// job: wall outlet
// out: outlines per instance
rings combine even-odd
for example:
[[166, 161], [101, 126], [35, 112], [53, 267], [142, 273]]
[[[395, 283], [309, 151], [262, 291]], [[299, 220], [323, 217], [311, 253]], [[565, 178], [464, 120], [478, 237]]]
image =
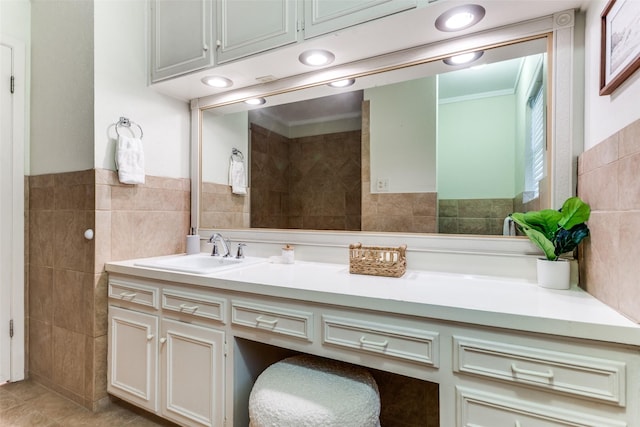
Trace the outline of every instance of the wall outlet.
[[377, 181], [376, 190], [379, 192], [388, 192], [389, 190], [389, 178], [378, 178]]

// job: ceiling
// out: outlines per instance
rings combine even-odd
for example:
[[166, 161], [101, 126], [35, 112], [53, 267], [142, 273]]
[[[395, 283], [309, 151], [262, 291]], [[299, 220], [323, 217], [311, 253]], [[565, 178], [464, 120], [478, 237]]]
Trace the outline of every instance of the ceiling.
[[[439, 75], [438, 90], [438, 97], [440, 102], [444, 102], [510, 93], [514, 93], [519, 77], [523, 59], [516, 58], [495, 63], [485, 64], [479, 67], [465, 68]], [[360, 116], [363, 94], [362, 89], [334, 95], [261, 108], [260, 113], [268, 116], [286, 126], [290, 127], [342, 118]]]
[[425, 45], [446, 39], [478, 32], [548, 15], [570, 9], [581, 8], [584, 0], [555, 0], [551, 1], [529, 0], [481, 0], [474, 2], [485, 7], [486, 13], [485, 18], [477, 25], [469, 29], [454, 34], [437, 31], [433, 24], [440, 14], [452, 7], [467, 3], [455, 0], [438, 0], [424, 6], [352, 27], [327, 35], [317, 37], [261, 54], [224, 64], [215, 68], [215, 74], [227, 76], [233, 80], [234, 84], [232, 88], [218, 89], [205, 86], [200, 80], [206, 75], [211, 74], [212, 70], [205, 70], [181, 77], [154, 84], [154, 89], [179, 99], [189, 100], [261, 84], [259, 77], [268, 75], [277, 80], [287, 77], [304, 74], [315, 70], [298, 62], [297, 58], [302, 50], [317, 48], [330, 49], [336, 56], [335, 62], [327, 69], [359, 60], [408, 48]]

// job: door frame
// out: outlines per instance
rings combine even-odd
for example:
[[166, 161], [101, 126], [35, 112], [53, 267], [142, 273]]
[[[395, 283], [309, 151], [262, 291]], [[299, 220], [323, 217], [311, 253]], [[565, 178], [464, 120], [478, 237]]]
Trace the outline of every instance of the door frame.
[[[7, 224], [11, 237], [11, 259], [6, 267], [10, 269], [11, 284], [10, 299], [11, 318], [13, 322], [13, 336], [10, 343], [11, 350], [10, 363], [10, 381], [17, 381], [25, 378], [25, 281], [25, 173], [25, 158], [24, 154], [26, 143], [26, 85], [27, 81], [26, 66], [26, 52], [25, 43], [7, 36], [0, 34], [0, 44], [8, 47], [12, 50], [13, 58], [13, 75], [15, 79], [13, 98], [12, 149], [12, 164], [11, 179], [12, 183], [11, 208], [11, 220]], [[0, 330], [8, 330], [8, 325], [0, 327]]]

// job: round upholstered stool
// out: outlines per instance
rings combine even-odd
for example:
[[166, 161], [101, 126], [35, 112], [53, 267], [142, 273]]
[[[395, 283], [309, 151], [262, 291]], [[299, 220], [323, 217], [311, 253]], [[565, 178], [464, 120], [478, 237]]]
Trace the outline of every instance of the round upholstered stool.
[[306, 355], [300, 355], [287, 358], [270, 366], [260, 374], [252, 389], [249, 400], [250, 427], [379, 427], [380, 403], [379, 392], [375, 381], [369, 372], [362, 368], [332, 360]]

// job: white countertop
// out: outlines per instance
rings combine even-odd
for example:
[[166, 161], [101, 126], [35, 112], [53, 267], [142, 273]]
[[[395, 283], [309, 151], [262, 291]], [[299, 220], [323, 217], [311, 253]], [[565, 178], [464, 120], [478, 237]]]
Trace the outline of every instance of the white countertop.
[[107, 272], [227, 290], [341, 306], [418, 316], [441, 321], [456, 322], [618, 343], [640, 345], [640, 325], [633, 322], [577, 287], [566, 290], [553, 290], [540, 287], [529, 281], [480, 276], [409, 270], [400, 278], [391, 278], [350, 274], [348, 265], [297, 261], [293, 264], [275, 264], [266, 262], [221, 271], [205, 275], [184, 273], [136, 266], [136, 260], [107, 263]]

